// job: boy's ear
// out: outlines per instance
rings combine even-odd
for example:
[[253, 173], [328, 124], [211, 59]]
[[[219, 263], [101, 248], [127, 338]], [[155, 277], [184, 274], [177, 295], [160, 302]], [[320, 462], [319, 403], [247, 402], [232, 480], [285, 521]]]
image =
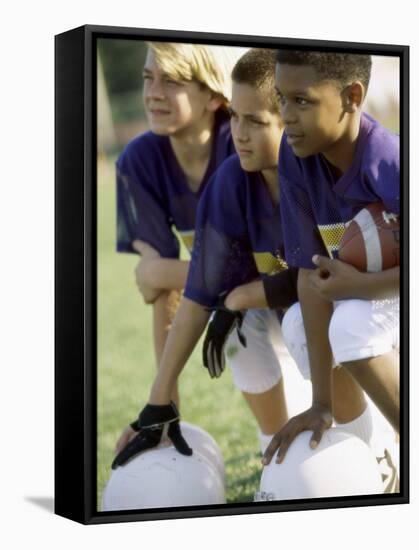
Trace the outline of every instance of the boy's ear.
[[343, 105], [344, 110], [349, 113], [354, 113], [359, 109], [363, 102], [365, 95], [365, 89], [363, 85], [360, 81], [355, 81], [349, 85], [344, 89], [342, 93]]
[[224, 99], [222, 95], [214, 93], [211, 92], [211, 96], [207, 104], [207, 110], [211, 112], [214, 112], [218, 110], [222, 105], [224, 101]]

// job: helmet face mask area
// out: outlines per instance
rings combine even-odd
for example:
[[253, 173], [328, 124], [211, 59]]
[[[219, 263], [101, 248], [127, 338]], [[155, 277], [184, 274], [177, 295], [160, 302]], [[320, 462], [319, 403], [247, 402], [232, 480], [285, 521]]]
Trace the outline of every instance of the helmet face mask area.
[[[328, 34], [305, 38], [287, 38], [287, 18], [278, 22], [278, 36], [86, 25], [55, 35], [55, 423], [54, 514], [86, 525], [253, 514], [272, 513], [409, 503], [409, 46], [325, 40], [337, 26], [328, 24]], [[323, 521], [313, 520], [318, 528], [300, 530], [324, 538]], [[257, 3], [249, 13], [265, 14], [265, 25], [271, 12]], [[238, 4], [232, 23], [241, 19], [245, 10]], [[217, 11], [209, 3], [201, 22]], [[228, 23], [227, 3], [218, 20]], [[332, 15], [323, 10], [319, 25]]]

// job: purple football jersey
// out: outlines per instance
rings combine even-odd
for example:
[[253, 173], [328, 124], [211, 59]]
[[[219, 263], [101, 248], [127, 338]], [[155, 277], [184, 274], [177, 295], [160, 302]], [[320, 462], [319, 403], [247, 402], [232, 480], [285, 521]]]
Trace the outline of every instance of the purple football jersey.
[[260, 173], [256, 172], [246, 172], [241, 168], [238, 155], [234, 155], [227, 159], [216, 172], [209, 183], [199, 203], [193, 251], [184, 295], [190, 299], [205, 306], [213, 306], [217, 301], [219, 295], [261, 276], [267, 276], [286, 268], [284, 258], [280, 213], [279, 206], [273, 204], [270, 194]]
[[279, 178], [281, 194], [280, 203], [284, 235], [286, 261], [291, 266], [313, 269], [312, 256], [318, 254], [335, 257], [347, 223], [363, 208], [370, 203], [383, 202], [388, 210], [398, 215], [400, 208], [399, 137], [386, 129], [368, 115], [363, 113], [354, 158], [349, 169], [336, 181], [325, 158], [320, 154], [302, 158], [295, 156], [284, 135], [280, 146], [279, 163]]
[[155, 248], [163, 257], [178, 258], [180, 249], [178, 240], [173, 230], [174, 226], [190, 251], [192, 247], [193, 233], [198, 201], [212, 174], [223, 161], [235, 151], [231, 136], [229, 117], [220, 110], [216, 116], [211, 156], [198, 192], [192, 191], [171, 147], [169, 137], [156, 135], [150, 131], [135, 138], [125, 147], [117, 162], [117, 251], [122, 252], [133, 252], [132, 243], [135, 239], [143, 240]]

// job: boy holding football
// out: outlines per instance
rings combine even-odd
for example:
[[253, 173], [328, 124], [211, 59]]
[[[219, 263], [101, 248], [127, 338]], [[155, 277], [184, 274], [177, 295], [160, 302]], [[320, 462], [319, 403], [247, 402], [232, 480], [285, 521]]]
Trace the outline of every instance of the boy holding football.
[[286, 315], [303, 317], [307, 343], [313, 390], [313, 401], [310, 409], [293, 418], [274, 437], [264, 455], [263, 462], [267, 464], [279, 448], [277, 462], [281, 462], [294, 438], [303, 430], [312, 430], [311, 447], [316, 447], [326, 429], [330, 427], [332, 398], [331, 375], [333, 366], [339, 365], [353, 377], [372, 399], [397, 433], [399, 429], [399, 267], [375, 273], [362, 273], [353, 267], [334, 258], [347, 222], [370, 203], [384, 203], [386, 210], [398, 216], [400, 209], [399, 139], [362, 111], [362, 105], [368, 86], [371, 67], [371, 56], [354, 54], [289, 51], [280, 50], [277, 57], [276, 85], [286, 132], [281, 143], [279, 170], [286, 259], [288, 264], [299, 268], [298, 285], [299, 306], [293, 306]]

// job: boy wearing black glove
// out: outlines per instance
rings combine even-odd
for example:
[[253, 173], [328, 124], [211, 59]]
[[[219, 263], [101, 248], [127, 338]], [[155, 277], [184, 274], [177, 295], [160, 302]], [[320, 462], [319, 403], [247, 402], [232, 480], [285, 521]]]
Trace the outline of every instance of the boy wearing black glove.
[[236, 329], [239, 342], [243, 347], [247, 347], [247, 339], [241, 329], [246, 309], [251, 308], [256, 309], [265, 308], [283, 310], [294, 304], [298, 300], [296, 287], [298, 274], [298, 270], [294, 268], [289, 268], [267, 277], [235, 288], [227, 297], [221, 299], [220, 305], [214, 308], [208, 326], [203, 347], [203, 364], [208, 370], [211, 378], [220, 377], [225, 368], [225, 347], [231, 333]]
[[181, 434], [179, 423], [180, 416], [175, 404], [172, 402], [168, 405], [152, 405], [148, 404], [141, 412], [138, 418], [130, 426], [137, 434], [124, 448], [115, 458], [112, 464], [112, 469], [122, 466], [138, 454], [149, 449], [156, 447], [162, 439], [169, 438], [177, 450], [182, 454], [190, 456], [192, 451]]
[[246, 348], [246, 338], [241, 331], [244, 314], [240, 311], [235, 311], [229, 310], [224, 304], [223, 299], [220, 305], [214, 308], [208, 326], [203, 346], [203, 364], [208, 370], [211, 378], [216, 378], [220, 377], [225, 368], [225, 359], [224, 348], [231, 333], [236, 329], [237, 335], [241, 344]]

